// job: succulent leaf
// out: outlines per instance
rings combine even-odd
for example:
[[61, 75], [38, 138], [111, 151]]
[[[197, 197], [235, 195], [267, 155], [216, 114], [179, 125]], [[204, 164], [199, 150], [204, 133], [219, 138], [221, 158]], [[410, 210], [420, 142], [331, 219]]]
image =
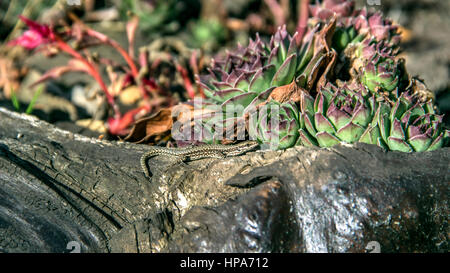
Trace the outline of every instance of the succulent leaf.
[[273, 76], [271, 84], [273, 86], [280, 86], [288, 84], [293, 80], [296, 71], [297, 59], [297, 55], [294, 53], [285, 59], [283, 63], [278, 69], [278, 70], [274, 76]]
[[412, 152], [413, 150], [403, 139], [394, 137], [389, 135], [387, 143], [389, 148], [390, 149], [395, 151], [408, 152]]
[[327, 132], [320, 132], [315, 135], [320, 147], [331, 147], [341, 142], [340, 139], [332, 135]]
[[249, 129], [250, 135], [253, 138], [258, 140], [261, 144], [266, 145], [274, 149], [285, 149], [294, 146], [298, 139], [300, 126], [299, 127], [298, 113], [298, 109], [294, 102], [289, 101], [284, 103], [280, 103], [274, 100], [271, 100], [257, 110], [256, 118], [253, 118], [252, 126], [256, 126]]

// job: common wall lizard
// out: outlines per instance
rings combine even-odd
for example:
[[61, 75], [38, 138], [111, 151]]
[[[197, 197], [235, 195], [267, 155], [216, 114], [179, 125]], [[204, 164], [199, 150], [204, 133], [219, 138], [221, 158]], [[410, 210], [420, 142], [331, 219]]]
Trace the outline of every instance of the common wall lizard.
[[193, 146], [181, 148], [168, 148], [156, 146], [152, 146], [149, 151], [142, 155], [140, 162], [143, 170], [146, 176], [150, 177], [149, 170], [147, 166], [147, 160], [153, 156], [164, 155], [174, 157], [179, 162], [194, 160], [205, 158], [222, 158], [230, 156], [235, 156], [240, 155], [252, 150], [256, 149], [259, 145], [257, 141], [245, 141], [240, 143], [231, 145], [212, 144], [210, 145]]

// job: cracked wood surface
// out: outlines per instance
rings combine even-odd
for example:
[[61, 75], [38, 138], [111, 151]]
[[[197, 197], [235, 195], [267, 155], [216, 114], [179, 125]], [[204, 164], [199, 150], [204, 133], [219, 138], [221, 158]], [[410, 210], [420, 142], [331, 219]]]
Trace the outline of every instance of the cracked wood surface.
[[139, 165], [140, 156], [147, 150], [143, 145], [96, 140], [67, 132], [29, 116], [10, 112], [0, 107], [0, 252], [69, 252], [66, 248], [68, 241], [80, 242], [82, 252], [364, 252], [368, 241], [378, 240], [386, 252], [410, 251], [431, 252], [447, 250], [448, 194], [450, 148], [445, 148], [432, 152], [408, 154], [395, 152], [386, 152], [373, 145], [342, 145], [327, 149], [297, 147], [282, 151], [252, 152], [242, 156], [220, 159], [207, 159], [190, 162], [184, 165], [176, 164], [161, 156], [148, 160], [153, 176], [151, 180], [145, 177]]
[[[219, 187], [212, 185], [203, 188], [204, 191], [216, 191], [208, 198], [199, 198], [195, 192], [187, 192], [185, 196], [174, 190], [179, 183], [183, 183], [182, 178], [198, 176], [191, 168], [180, 169], [178, 164], [166, 171], [164, 167], [171, 164], [163, 159], [149, 160], [150, 168], [161, 175], [150, 180], [144, 176], [139, 164], [140, 156], [147, 150], [144, 146], [125, 143], [101, 141], [64, 131], [33, 117], [8, 111], [0, 107], [0, 190], [8, 189], [3, 195], [3, 206], [11, 208], [1, 211], [6, 215], [14, 213], [18, 221], [26, 221], [30, 219], [21, 219], [19, 214], [26, 210], [40, 210], [43, 218], [47, 218], [46, 211], [51, 211], [61, 218], [59, 204], [70, 207], [72, 220], [82, 221], [74, 224], [87, 228], [86, 223], [93, 223], [93, 227], [88, 228], [87, 234], [96, 234], [90, 238], [100, 245], [93, 248], [87, 243], [82, 245], [86, 251], [111, 251], [111, 242], [117, 234], [123, 233], [123, 229], [137, 229], [134, 225], [140, 221], [150, 221], [153, 214], [157, 219], [155, 225], [159, 225], [160, 219], [167, 206], [173, 206], [172, 191], [184, 201], [173, 205], [180, 207], [189, 202], [188, 206], [211, 204], [234, 195], [239, 191], [225, 186]], [[36, 207], [33, 202], [24, 208], [17, 208], [16, 204], [24, 203], [32, 195], [50, 207], [57, 203], [55, 209]], [[51, 248], [40, 248], [35, 245], [36, 249], [65, 251], [65, 247], [68, 241], [79, 240], [79, 236], [73, 239], [67, 238]], [[24, 189], [32, 188], [33, 194], [20, 194]], [[210, 162], [198, 168], [200, 171], [212, 163], [211, 159], [202, 162]], [[45, 186], [49, 196], [39, 196]], [[5, 205], [6, 200], [11, 197], [18, 198]], [[185, 208], [177, 208], [181, 213]], [[15, 225], [8, 225], [9, 230]], [[188, 200], [191, 196], [196, 200]]]

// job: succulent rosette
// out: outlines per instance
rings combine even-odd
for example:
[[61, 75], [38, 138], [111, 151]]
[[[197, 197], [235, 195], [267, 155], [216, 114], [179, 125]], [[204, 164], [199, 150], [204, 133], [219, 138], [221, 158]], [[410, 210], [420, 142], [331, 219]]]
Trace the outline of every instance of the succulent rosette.
[[397, 50], [387, 45], [385, 41], [378, 42], [374, 39], [365, 39], [364, 41], [358, 44], [347, 51], [346, 54], [351, 60], [351, 63], [358, 59], [359, 63], [359, 66], [352, 65], [357, 71], [365, 63], [366, 63], [378, 56], [378, 58], [394, 58], [397, 54]]
[[377, 53], [362, 67], [361, 74], [361, 82], [372, 92], [377, 92], [378, 90], [390, 93], [396, 89], [399, 85], [400, 78], [401, 74], [401, 70], [397, 61], [392, 57], [384, 57]]
[[400, 41], [400, 36], [398, 32], [398, 27], [393, 24], [391, 20], [383, 18], [381, 12], [371, 13], [366, 10], [368, 9], [354, 10], [355, 5], [354, 1], [340, 0], [324, 0], [309, 6], [312, 17], [309, 21], [309, 25], [314, 25], [319, 22], [323, 22], [328, 20], [334, 16], [337, 18], [337, 27], [333, 37], [333, 48], [339, 52], [345, 49], [349, 44], [358, 43], [366, 39], [374, 39], [379, 42], [386, 41], [392, 46], [397, 46]]
[[329, 85], [317, 95], [315, 100], [310, 96], [305, 96], [300, 117], [300, 133], [297, 145], [310, 146], [330, 147], [342, 142], [349, 143], [360, 142], [377, 145], [389, 150], [408, 152], [430, 151], [442, 147], [449, 139], [449, 131], [443, 128], [442, 117], [434, 112], [432, 102], [423, 103], [406, 93], [402, 93], [393, 106], [387, 102], [375, 99], [375, 95], [365, 96], [358, 90], [353, 90], [346, 88], [339, 88]]
[[389, 149], [404, 152], [418, 152], [435, 150], [443, 146], [448, 139], [449, 135], [449, 131], [443, 128], [442, 119], [444, 117], [435, 113], [431, 102], [423, 103], [418, 102], [414, 103], [414, 99], [407, 94], [403, 93], [392, 108], [390, 113], [384, 113], [379, 116], [378, 122], [380, 126], [380, 132], [383, 139]]
[[316, 25], [320, 22], [325, 22], [329, 20], [335, 15], [337, 19], [337, 26], [333, 35], [332, 44], [333, 48], [339, 52], [343, 50], [348, 44], [362, 41], [365, 35], [359, 35], [357, 31], [351, 23], [351, 16], [354, 11], [354, 1], [338, 0], [325, 0], [321, 2], [316, 1], [315, 4], [309, 5], [309, 9], [312, 16], [309, 20], [309, 25], [312, 26]]
[[343, 51], [349, 44], [361, 42], [364, 38], [365, 35], [359, 35], [358, 33], [353, 26], [348, 27], [340, 26], [342, 27], [337, 27], [333, 36], [332, 43], [332, 47], [338, 51], [339, 52]]
[[240, 45], [234, 52], [228, 52], [225, 60], [213, 60], [209, 75], [202, 75], [198, 76], [197, 81], [204, 89], [205, 96], [215, 103], [220, 105], [224, 108], [230, 105], [238, 105], [243, 107], [242, 111], [245, 112], [245, 108], [250, 104], [255, 105], [267, 99], [271, 91], [276, 87], [291, 83], [294, 79], [297, 72], [304, 68], [312, 56], [312, 47], [306, 47], [302, 50], [297, 46], [295, 38], [297, 34], [293, 36], [288, 35], [285, 26], [279, 28], [271, 40], [269, 44], [263, 42], [257, 34], [255, 41], [251, 40], [246, 48]]
[[[216, 135], [222, 131], [228, 131], [235, 127], [237, 122], [241, 122], [244, 118], [245, 114], [255, 110], [258, 105], [266, 101], [273, 90], [277, 87], [287, 85], [293, 82], [298, 75], [302, 75], [303, 85], [311, 85], [313, 80], [309, 75], [314, 73], [314, 69], [319, 69], [320, 66], [314, 64], [323, 60], [323, 55], [317, 54], [314, 60], [314, 46], [315, 36], [311, 35], [305, 39], [302, 47], [297, 46], [296, 35], [290, 36], [287, 32], [285, 26], [279, 28], [268, 43], [263, 42], [257, 35], [255, 40], [250, 40], [247, 47], [239, 45], [235, 51], [228, 52], [225, 59], [213, 60], [209, 74], [197, 76], [197, 82], [203, 87], [206, 98], [203, 102], [194, 105], [194, 109], [202, 109], [202, 115], [196, 115], [197, 119], [195, 132], [203, 136]], [[200, 143], [216, 143], [219, 138], [202, 137]], [[214, 126], [209, 125], [213, 120]], [[213, 129], [218, 127], [220, 130]]]
[[384, 41], [377, 42], [375, 39], [365, 39], [364, 41], [356, 45], [347, 48], [345, 54], [349, 61], [351, 81], [361, 83], [366, 86], [369, 91], [377, 96], [383, 95], [388, 97], [393, 100], [396, 100], [407, 84], [407, 74], [404, 65], [404, 60], [400, 58], [396, 58], [397, 49], [391, 47]]
[[290, 101], [283, 103], [273, 100], [270, 101], [259, 107], [259, 109], [250, 115], [249, 128], [249, 133], [250, 137], [259, 141], [263, 145], [268, 146], [273, 149], [285, 149], [294, 146], [297, 140], [299, 133], [299, 122], [298, 118], [299, 111], [295, 103]]
[[[361, 138], [369, 133], [371, 126], [369, 126], [375, 115], [378, 108], [380, 112], [382, 107], [376, 102], [374, 96], [370, 97], [367, 100], [360, 91], [354, 91], [343, 88], [338, 88], [329, 84], [317, 94], [316, 99], [308, 95], [305, 95], [302, 104], [302, 112], [300, 115], [300, 121], [301, 129], [299, 130], [300, 136], [297, 144], [305, 146], [314, 146], [329, 147], [342, 142], [353, 143], [361, 140]], [[368, 138], [364, 137], [365, 142], [376, 144], [376, 139], [372, 141]]]

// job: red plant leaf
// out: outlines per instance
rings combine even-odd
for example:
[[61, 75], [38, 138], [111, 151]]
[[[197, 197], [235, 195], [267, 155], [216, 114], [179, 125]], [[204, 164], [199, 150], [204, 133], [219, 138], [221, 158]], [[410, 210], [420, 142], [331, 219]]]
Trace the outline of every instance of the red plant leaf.
[[131, 110], [126, 113], [122, 116], [116, 117], [112, 117], [108, 118], [108, 124], [109, 132], [114, 135], [127, 135], [130, 130], [127, 128], [133, 123], [134, 123], [136, 116], [142, 112], [147, 112], [149, 108], [147, 106], [143, 106]]
[[28, 27], [31, 31], [34, 31], [38, 33], [43, 37], [46, 38], [50, 38], [50, 37], [53, 33], [51, 29], [48, 25], [38, 23], [38, 22], [31, 20], [25, 17], [26, 16], [19, 15], [19, 17]]
[[78, 71], [85, 72], [89, 73], [89, 70], [84, 63], [76, 59], [70, 59], [67, 66], [60, 66], [50, 69], [31, 85], [31, 87], [37, 86], [36, 85], [50, 79], [53, 79], [61, 77], [64, 74], [68, 72], [73, 72]]
[[195, 94], [195, 91], [192, 84], [190, 79], [189, 78], [187, 70], [178, 63], [176, 63], [176, 68], [179, 72], [184, 82], [184, 85], [188, 93], [188, 95], [190, 98], [194, 98]]

